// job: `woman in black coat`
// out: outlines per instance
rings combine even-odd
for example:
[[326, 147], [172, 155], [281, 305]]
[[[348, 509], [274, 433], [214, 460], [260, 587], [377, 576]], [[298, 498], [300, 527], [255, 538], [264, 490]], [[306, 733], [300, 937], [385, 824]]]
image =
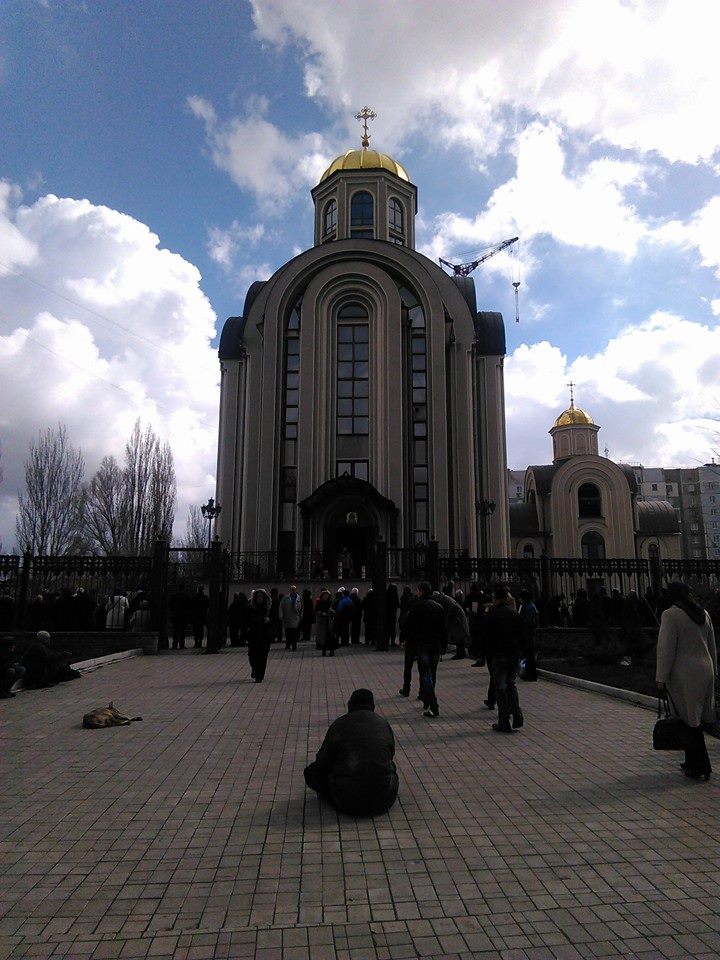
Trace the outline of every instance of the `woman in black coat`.
[[271, 641], [271, 631], [269, 617], [270, 600], [265, 590], [261, 588], [254, 591], [247, 611], [247, 634], [248, 656], [251, 669], [251, 677], [257, 683], [262, 682], [264, 678]]

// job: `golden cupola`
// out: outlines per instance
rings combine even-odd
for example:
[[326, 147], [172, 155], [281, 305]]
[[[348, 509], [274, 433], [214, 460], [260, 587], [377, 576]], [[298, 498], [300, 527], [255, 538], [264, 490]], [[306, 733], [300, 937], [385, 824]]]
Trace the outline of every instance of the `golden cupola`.
[[417, 190], [404, 167], [388, 155], [369, 147], [368, 120], [376, 119], [376, 114], [365, 106], [356, 116], [364, 125], [360, 148], [349, 150], [334, 159], [326, 169], [312, 192], [315, 209], [315, 246], [338, 240], [377, 240], [414, 248], [415, 238], [415, 216], [417, 212]]
[[553, 439], [554, 462], [577, 456], [598, 456], [598, 442], [597, 435], [600, 428], [588, 413], [574, 405], [573, 383], [571, 389], [570, 406], [558, 416], [549, 432]]

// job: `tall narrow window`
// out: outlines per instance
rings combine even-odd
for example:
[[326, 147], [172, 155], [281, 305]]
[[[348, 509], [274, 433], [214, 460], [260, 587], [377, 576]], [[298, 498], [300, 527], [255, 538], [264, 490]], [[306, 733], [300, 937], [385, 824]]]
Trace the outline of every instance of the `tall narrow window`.
[[407, 330], [408, 344], [407, 364], [409, 377], [407, 392], [409, 415], [408, 431], [412, 470], [410, 495], [412, 504], [412, 539], [414, 544], [426, 543], [429, 538], [430, 527], [429, 506], [428, 434], [428, 382], [427, 343], [424, 311], [416, 296], [410, 289], [400, 286], [399, 291], [401, 300], [403, 324]]
[[345, 306], [338, 312], [337, 339], [337, 364], [336, 427], [338, 436], [367, 436], [369, 432], [369, 330], [367, 309], [361, 304], [353, 303]]
[[294, 533], [296, 524], [297, 478], [297, 445], [299, 421], [300, 369], [300, 327], [301, 301], [298, 301], [288, 317], [285, 329], [283, 381], [283, 442], [281, 450], [279, 539], [278, 548], [286, 556], [284, 562], [288, 562], [287, 557], [294, 548]]
[[323, 240], [330, 240], [335, 238], [337, 229], [337, 202], [333, 199], [327, 203], [324, 210], [323, 223]]
[[365, 238], [372, 239], [374, 235], [374, 204], [372, 195], [366, 191], [359, 191], [353, 195], [351, 202], [350, 233], [351, 238]]
[[404, 207], [397, 198], [390, 198], [388, 205], [388, 236], [390, 241], [402, 245], [405, 243]]
[[578, 491], [578, 499], [579, 517], [583, 518], [594, 518], [602, 516], [601, 509], [601, 496], [599, 488], [594, 484], [590, 483], [586, 483], [581, 485]]

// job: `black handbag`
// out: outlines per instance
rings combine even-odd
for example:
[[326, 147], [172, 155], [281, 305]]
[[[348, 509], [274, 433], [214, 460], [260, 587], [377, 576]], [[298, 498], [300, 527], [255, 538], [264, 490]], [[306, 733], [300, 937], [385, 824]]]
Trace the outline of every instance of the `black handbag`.
[[668, 689], [664, 689], [658, 693], [658, 710], [657, 719], [653, 731], [653, 749], [660, 750], [679, 751], [689, 749], [696, 745], [692, 730], [677, 716], [671, 714], [669, 698], [675, 710], [675, 703], [671, 700]]

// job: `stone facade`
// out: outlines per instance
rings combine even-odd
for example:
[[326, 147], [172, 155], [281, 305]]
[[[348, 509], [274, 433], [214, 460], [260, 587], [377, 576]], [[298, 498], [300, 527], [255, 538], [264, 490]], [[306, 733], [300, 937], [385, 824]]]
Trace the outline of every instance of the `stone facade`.
[[[378, 536], [390, 546], [413, 547], [435, 537], [441, 548], [505, 556], [509, 546], [503, 374], [505, 339], [501, 314], [477, 312], [473, 279], [449, 275], [413, 248], [417, 190], [401, 166], [381, 153], [353, 150], [333, 162], [312, 192], [315, 208], [315, 245], [281, 267], [269, 280], [251, 285], [242, 315], [227, 319], [220, 342], [221, 388], [217, 499], [223, 508], [217, 523], [217, 535], [232, 551], [319, 551], [331, 569], [346, 547], [358, 569]], [[484, 535], [477, 505], [486, 500], [497, 503]]]

